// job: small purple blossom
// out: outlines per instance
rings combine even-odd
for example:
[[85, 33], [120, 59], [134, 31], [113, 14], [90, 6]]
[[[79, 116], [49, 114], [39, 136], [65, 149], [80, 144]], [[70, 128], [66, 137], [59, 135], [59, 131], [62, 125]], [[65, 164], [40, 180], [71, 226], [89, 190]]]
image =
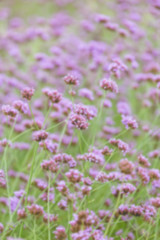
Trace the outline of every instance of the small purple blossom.
[[34, 94], [35, 90], [33, 88], [25, 87], [27, 88], [23, 88], [21, 92], [23, 98], [28, 99], [26, 100], [31, 100], [31, 99]]
[[126, 129], [130, 129], [128, 128], [134, 129], [138, 128], [138, 124], [136, 120], [131, 116], [128, 116], [122, 115], [122, 122], [125, 126]]
[[103, 78], [105, 79], [102, 79], [100, 83], [100, 87], [107, 91], [107, 90], [113, 92], [118, 93], [118, 85], [112, 80], [107, 78]]
[[33, 138], [34, 140], [39, 142], [44, 140], [48, 137], [48, 133], [47, 132], [43, 130], [40, 130], [33, 133]]
[[79, 85], [79, 80], [77, 75], [76, 77], [75, 73], [73, 76], [73, 74], [69, 74], [64, 77], [64, 82], [69, 85], [74, 85], [75, 86]]

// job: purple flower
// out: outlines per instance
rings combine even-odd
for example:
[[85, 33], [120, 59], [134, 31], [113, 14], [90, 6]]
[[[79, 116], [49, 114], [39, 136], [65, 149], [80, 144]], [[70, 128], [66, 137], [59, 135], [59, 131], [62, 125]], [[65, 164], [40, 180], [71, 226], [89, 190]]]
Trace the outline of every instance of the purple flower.
[[81, 130], [83, 130], [87, 129], [89, 124], [88, 123], [86, 119], [86, 118], [81, 115], [75, 114], [77, 113], [72, 113], [70, 116], [70, 120], [73, 125], [77, 128]]
[[59, 91], [58, 93], [58, 90], [50, 89], [51, 88], [46, 88], [42, 90], [43, 92], [49, 99], [52, 103], [59, 103], [62, 99], [62, 95]]
[[24, 114], [29, 114], [30, 110], [29, 112], [29, 108], [28, 104], [20, 100], [17, 100], [13, 102], [13, 104], [14, 108], [18, 110], [20, 112]]
[[2, 223], [0, 223], [0, 233], [2, 233], [4, 229], [4, 227]]
[[44, 140], [48, 137], [48, 133], [47, 132], [43, 130], [40, 130], [33, 133], [33, 138], [34, 140], [39, 142]]
[[28, 99], [26, 100], [31, 100], [31, 99], [34, 94], [35, 90], [32, 88], [27, 87], [23, 89], [22, 89], [21, 93], [23, 98]]
[[94, 99], [94, 96], [92, 91], [86, 88], [83, 88], [79, 90], [79, 96], [89, 99], [91, 101], [95, 100]]
[[71, 74], [69, 74], [64, 77], [64, 82], [69, 85], [71, 85], [78, 86], [79, 85], [79, 81], [78, 76]]
[[105, 79], [102, 79], [100, 83], [100, 87], [107, 91], [107, 90], [113, 92], [118, 93], [118, 85], [112, 80], [108, 78], [103, 78]]
[[65, 174], [69, 181], [73, 183], [77, 183], [82, 181], [83, 174], [76, 169], [74, 170], [75, 169], [70, 169], [69, 172], [68, 172]]
[[32, 204], [31, 206], [27, 206], [28, 210], [29, 210], [30, 214], [34, 215], [38, 217], [42, 215], [43, 215], [44, 212], [43, 207], [37, 204]]
[[55, 234], [55, 238], [58, 240], [66, 240], [67, 238], [67, 236], [65, 228], [62, 226], [58, 226], [54, 232], [53, 233]]
[[17, 116], [18, 112], [16, 109], [9, 105], [3, 105], [2, 107], [2, 111], [4, 114], [14, 118]]
[[126, 129], [133, 128], [131, 129], [135, 129], [138, 128], [138, 124], [136, 120], [131, 116], [128, 116], [122, 115], [122, 123], [125, 125]]

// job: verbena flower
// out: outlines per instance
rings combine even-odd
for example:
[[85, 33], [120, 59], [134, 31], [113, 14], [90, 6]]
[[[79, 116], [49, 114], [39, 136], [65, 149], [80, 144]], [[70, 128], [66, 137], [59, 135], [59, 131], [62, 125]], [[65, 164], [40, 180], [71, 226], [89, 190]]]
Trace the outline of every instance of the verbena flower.
[[54, 232], [55, 238], [58, 240], [66, 240], [67, 238], [67, 236], [65, 228], [62, 226], [58, 226]]
[[88, 123], [86, 119], [86, 118], [81, 115], [75, 114], [77, 113], [72, 113], [70, 116], [70, 120], [73, 125], [77, 128], [81, 130], [83, 130], [87, 129], [89, 124]]
[[2, 111], [5, 115], [15, 118], [17, 116], [18, 112], [16, 109], [9, 105], [3, 105], [2, 107]]
[[113, 92], [118, 93], [118, 85], [114, 81], [110, 79], [105, 78], [103, 79], [102, 79], [100, 83], [100, 87], [107, 91], [107, 90]]
[[37, 204], [32, 204], [31, 206], [27, 206], [28, 210], [29, 210], [30, 214], [34, 215], [38, 217], [42, 215], [43, 215], [44, 212], [43, 207]]
[[[0, 200], [1, 210], [0, 239], [15, 240], [33, 239], [82, 240], [126, 240], [159, 238], [159, 231], [158, 227], [160, 202], [160, 177], [159, 162], [160, 150], [159, 146], [160, 134], [159, 124], [160, 76], [159, 19], [160, 13], [159, 0], [139, 1], [135, 0], [117, 1], [93, 1], [93, 6], [87, 2], [69, 0], [41, 1], [31, 0], [26, 12], [26, 5], [17, 0], [12, 7], [8, 0], [1, 4], [0, 17], [2, 30], [0, 36], [0, 84], [1, 88], [0, 101]], [[54, 14], [49, 14], [50, 9], [54, 9]], [[40, 16], [42, 11], [45, 17]], [[36, 9], [33, 14], [32, 8]]]
[[64, 77], [64, 82], [69, 85], [75, 85], [75, 86], [79, 85], [79, 81], [78, 76], [77, 76], [74, 74], [69, 74]]
[[128, 116], [122, 115], [122, 122], [125, 126], [126, 129], [130, 129], [128, 128], [134, 129], [138, 128], [138, 124], [136, 120], [131, 116]]
[[31, 100], [31, 99], [34, 94], [35, 90], [33, 88], [25, 87], [27, 88], [23, 88], [21, 92], [23, 98], [28, 99], [26, 100]]
[[48, 137], [48, 133], [47, 132], [43, 130], [40, 130], [33, 133], [33, 138], [34, 140], [39, 142], [44, 140]]

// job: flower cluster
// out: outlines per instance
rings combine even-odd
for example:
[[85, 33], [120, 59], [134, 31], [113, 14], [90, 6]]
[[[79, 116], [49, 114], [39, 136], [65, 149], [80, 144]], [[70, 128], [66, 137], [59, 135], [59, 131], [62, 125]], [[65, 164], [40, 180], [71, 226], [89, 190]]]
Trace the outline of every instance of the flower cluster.
[[116, 0], [84, 1], [64, 0], [35, 0], [27, 1], [1, 1], [0, 6], [0, 122], [0, 205], [1, 212], [0, 225], [0, 239], [13, 240], [41, 239], [70, 240], [133, 240], [140, 239], [155, 240], [160, 238], [159, 221], [160, 195], [160, 169], [159, 165], [160, 151], [159, 143], [160, 137], [159, 119], [160, 115], [159, 103], [160, 99], [160, 46], [159, 39], [160, 7], [159, 0], [140, 1], [136, 0]]

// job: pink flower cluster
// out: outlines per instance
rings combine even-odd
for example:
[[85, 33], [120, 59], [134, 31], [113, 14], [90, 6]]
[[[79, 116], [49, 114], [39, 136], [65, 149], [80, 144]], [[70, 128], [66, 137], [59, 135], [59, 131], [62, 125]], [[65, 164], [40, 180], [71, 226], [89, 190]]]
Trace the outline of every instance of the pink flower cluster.
[[159, 0], [140, 1], [136, 0], [90, 1], [58, 0], [53, 1], [47, 0], [15, 1], [1, 1], [0, 10], [0, 122], [0, 239], [13, 240], [37, 239], [76, 240], [134, 240], [138, 239], [155, 240], [160, 238], [159, 223], [160, 193], [160, 169], [159, 165], [160, 151], [159, 143], [160, 137], [159, 119], [160, 115], [159, 103], [160, 99], [160, 46], [159, 42], [160, 30], [160, 5]]

